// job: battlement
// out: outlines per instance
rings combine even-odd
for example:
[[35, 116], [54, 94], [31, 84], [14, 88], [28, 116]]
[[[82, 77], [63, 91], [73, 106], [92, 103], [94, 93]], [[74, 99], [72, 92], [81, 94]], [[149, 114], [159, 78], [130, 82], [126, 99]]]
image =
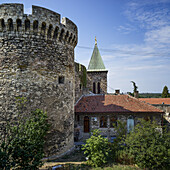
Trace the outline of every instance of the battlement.
[[72, 21], [64, 17], [61, 21], [60, 14], [45, 8], [37, 6], [32, 6], [32, 14], [30, 15], [24, 14], [24, 8], [23, 4], [10, 3], [7, 4], [1, 4], [0, 7], [0, 36], [7, 35], [5, 34], [12, 35], [17, 35], [26, 34], [35, 35], [38, 37], [50, 40], [57, 41], [61, 43], [67, 44], [71, 45], [75, 47], [77, 43], [77, 27]]

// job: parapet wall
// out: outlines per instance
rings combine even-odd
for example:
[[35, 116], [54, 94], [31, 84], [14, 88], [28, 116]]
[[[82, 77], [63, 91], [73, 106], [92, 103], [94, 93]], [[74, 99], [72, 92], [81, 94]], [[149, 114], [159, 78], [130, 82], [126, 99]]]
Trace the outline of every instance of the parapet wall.
[[40, 38], [49, 39], [54, 41], [58, 41], [65, 44], [71, 45], [75, 47], [77, 43], [77, 26], [71, 21], [67, 18], [64, 17], [60, 23], [60, 14], [57, 13], [48, 9], [36, 6], [32, 6], [32, 15], [30, 15], [24, 14], [23, 5], [21, 4], [3, 4], [1, 5], [0, 6], [0, 31], [1, 35], [4, 34], [28, 34], [33, 35], [40, 36]]

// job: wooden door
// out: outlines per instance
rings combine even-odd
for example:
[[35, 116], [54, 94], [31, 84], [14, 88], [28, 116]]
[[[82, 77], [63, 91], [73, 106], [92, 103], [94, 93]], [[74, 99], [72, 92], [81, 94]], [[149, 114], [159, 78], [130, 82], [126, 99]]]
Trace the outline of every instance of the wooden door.
[[89, 118], [90, 117], [86, 116], [84, 118], [84, 132], [87, 133], [89, 132]]

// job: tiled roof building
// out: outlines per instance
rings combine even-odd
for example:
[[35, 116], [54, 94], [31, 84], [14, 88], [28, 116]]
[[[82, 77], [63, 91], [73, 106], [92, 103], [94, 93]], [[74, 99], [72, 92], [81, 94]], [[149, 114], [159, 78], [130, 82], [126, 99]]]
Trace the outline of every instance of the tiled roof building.
[[147, 104], [135, 98], [128, 95], [118, 95], [105, 94], [101, 95], [90, 95], [82, 96], [82, 97], [77, 103], [75, 106], [75, 112], [92, 113], [105, 113], [109, 112], [114, 113], [129, 113], [133, 112], [137, 113], [139, 112], [152, 113], [156, 112], [157, 113], [161, 113], [163, 112], [159, 109], [153, 106]]
[[153, 106], [143, 102], [138, 99], [128, 95], [125, 95], [99, 94], [91, 95], [85, 95], [80, 98], [75, 105], [75, 120], [76, 118], [75, 124], [79, 125], [81, 133], [81, 137], [85, 137], [83, 136], [89, 137], [87, 133], [95, 129], [100, 129], [102, 135], [105, 136], [109, 137], [113, 136], [113, 138], [116, 134], [115, 130], [113, 125], [117, 125], [117, 120], [119, 120], [123, 122], [126, 122], [127, 129], [128, 131], [134, 127], [140, 120], [140, 118], [147, 120], [151, 120], [152, 121], [153, 119], [157, 121], [160, 126], [162, 122], [162, 117], [164, 112], [157, 108]]
[[170, 98], [139, 98], [140, 101], [144, 101], [145, 102], [153, 105], [156, 104], [156, 105], [159, 104], [157, 105], [162, 104], [170, 105]]

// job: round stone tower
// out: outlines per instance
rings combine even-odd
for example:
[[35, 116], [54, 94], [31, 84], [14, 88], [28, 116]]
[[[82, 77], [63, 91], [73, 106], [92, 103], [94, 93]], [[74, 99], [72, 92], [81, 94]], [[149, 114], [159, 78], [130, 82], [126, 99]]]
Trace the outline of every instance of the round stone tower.
[[8, 114], [15, 113], [16, 106], [15, 97], [20, 96], [27, 98], [27, 110], [30, 111], [39, 108], [47, 112], [48, 117], [51, 124], [50, 132], [48, 133], [46, 146], [45, 147], [46, 156], [60, 155], [72, 148], [74, 144], [73, 134], [74, 130], [74, 100], [75, 96], [74, 91], [74, 49], [77, 43], [77, 26], [67, 18], [62, 18], [60, 23], [60, 14], [44, 8], [36, 6], [32, 6], [32, 14], [30, 15], [24, 14], [23, 8], [23, 4], [1, 4], [0, 7], [0, 110], [1, 114], [5, 110]]

